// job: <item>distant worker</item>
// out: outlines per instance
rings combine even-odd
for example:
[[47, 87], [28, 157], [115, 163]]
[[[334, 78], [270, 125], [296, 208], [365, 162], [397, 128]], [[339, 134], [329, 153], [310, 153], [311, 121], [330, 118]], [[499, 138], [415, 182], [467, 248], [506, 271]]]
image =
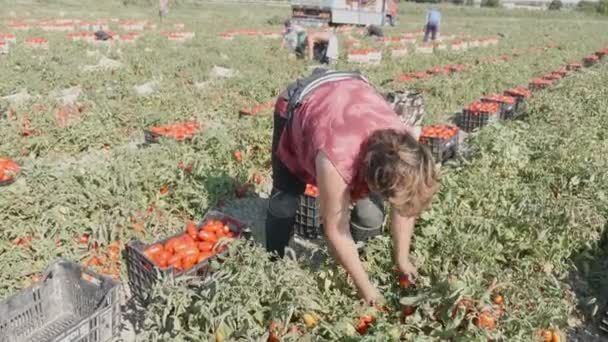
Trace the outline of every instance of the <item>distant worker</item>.
[[429, 36], [431, 34], [431, 40], [435, 42], [439, 28], [440, 23], [441, 19], [441, 14], [437, 9], [433, 8], [427, 13], [427, 22], [425, 27], [425, 31], [424, 42], [428, 42]]
[[395, 26], [395, 21], [397, 14], [397, 5], [395, 1], [396, 0], [388, 0], [387, 3], [387, 15], [389, 23], [391, 26]]
[[159, 0], [159, 15], [162, 22], [162, 18], [167, 16], [168, 14], [168, 6], [169, 0]]
[[338, 41], [337, 37], [333, 31], [322, 31], [308, 32], [300, 26], [292, 23], [289, 19], [285, 23], [285, 33], [282, 46], [287, 45], [288, 49], [298, 57], [303, 58], [307, 57], [311, 60], [316, 60], [322, 63], [328, 64], [337, 61], [339, 55], [338, 46]]

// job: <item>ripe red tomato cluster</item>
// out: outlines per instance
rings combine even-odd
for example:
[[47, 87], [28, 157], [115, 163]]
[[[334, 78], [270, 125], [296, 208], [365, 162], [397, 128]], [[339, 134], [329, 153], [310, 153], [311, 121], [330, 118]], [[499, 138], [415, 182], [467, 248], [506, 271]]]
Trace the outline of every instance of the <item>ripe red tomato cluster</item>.
[[317, 197], [319, 196], [319, 192], [317, 188], [313, 185], [307, 184], [306, 187], [306, 189], [304, 193], [305, 195], [313, 197]]
[[351, 51], [349, 54], [354, 55], [365, 55], [373, 53], [378, 53], [378, 50], [371, 48], [363, 48], [365, 49], [360, 49]]
[[43, 44], [48, 43], [48, 40], [44, 38], [40, 37], [29, 37], [25, 39], [26, 43], [35, 44]]
[[465, 106], [465, 111], [468, 111], [474, 113], [495, 113], [499, 111], [499, 106], [497, 103], [483, 102], [473, 102], [473, 103], [466, 107]]
[[452, 71], [447, 67], [435, 67], [428, 70], [427, 73], [433, 75], [444, 74], [448, 74]]
[[12, 180], [20, 170], [20, 166], [12, 160], [4, 158], [0, 158], [0, 182], [4, 182]]
[[200, 231], [199, 231], [194, 223], [188, 222], [186, 226], [186, 233], [180, 236], [169, 239], [165, 244], [154, 244], [148, 247], [144, 252], [147, 257], [162, 269], [169, 267], [173, 267], [180, 271], [189, 269], [195, 265], [224, 250], [226, 245], [218, 246], [217, 243], [221, 238], [234, 238], [235, 235], [226, 224], [219, 220], [209, 220]]
[[456, 135], [457, 135], [459, 131], [458, 127], [447, 125], [434, 125], [428, 126], [423, 128], [421, 132], [421, 137], [420, 139], [421, 143], [426, 143], [427, 139], [436, 138], [445, 140], [451, 138]]
[[190, 137], [197, 133], [200, 127], [200, 125], [196, 123], [187, 121], [181, 124], [180, 123], [172, 125], [153, 127], [150, 128], [149, 131], [155, 134], [163, 136], [170, 136], [175, 138], [176, 140], [181, 141], [185, 139], [186, 137]]
[[584, 60], [589, 62], [590, 61], [596, 61], [600, 58], [597, 55], [593, 54], [589, 55], [584, 58]]
[[530, 90], [525, 88], [512, 88], [514, 89], [507, 90], [505, 93], [510, 96], [517, 97], [522, 97], [527, 98], [531, 96], [532, 94]]
[[259, 104], [253, 107], [254, 108], [244, 109], [243, 109], [238, 112], [242, 115], [255, 115], [259, 113], [273, 108], [275, 104], [275, 102], [269, 102], [267, 103]]
[[539, 86], [548, 86], [552, 84], [553, 82], [553, 81], [545, 79], [533, 79], [531, 82], [532, 85]]
[[511, 105], [515, 104], [515, 98], [511, 96], [493, 95], [489, 96], [485, 96], [481, 99], [483, 103], [484, 102], [491, 102], [504, 104]]

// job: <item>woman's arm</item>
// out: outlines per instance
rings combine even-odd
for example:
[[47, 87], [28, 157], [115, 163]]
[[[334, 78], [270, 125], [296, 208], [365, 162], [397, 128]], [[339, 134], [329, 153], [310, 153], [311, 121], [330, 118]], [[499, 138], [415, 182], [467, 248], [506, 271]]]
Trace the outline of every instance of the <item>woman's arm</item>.
[[406, 217], [402, 216], [393, 208], [391, 211], [392, 232], [394, 245], [394, 258], [401, 273], [409, 277], [412, 282], [417, 277], [417, 271], [414, 265], [410, 261], [409, 257], [411, 241], [413, 235], [415, 223], [415, 217]]
[[354, 241], [350, 232], [350, 212], [349, 208], [350, 202], [350, 195], [346, 184], [333, 165], [323, 153], [318, 153], [316, 160], [316, 174], [320, 197], [325, 236], [331, 249], [335, 256], [348, 273], [353, 280], [358, 290], [361, 297], [367, 301], [371, 302], [377, 299], [379, 295], [377, 290], [371, 283], [368, 276], [363, 267]]

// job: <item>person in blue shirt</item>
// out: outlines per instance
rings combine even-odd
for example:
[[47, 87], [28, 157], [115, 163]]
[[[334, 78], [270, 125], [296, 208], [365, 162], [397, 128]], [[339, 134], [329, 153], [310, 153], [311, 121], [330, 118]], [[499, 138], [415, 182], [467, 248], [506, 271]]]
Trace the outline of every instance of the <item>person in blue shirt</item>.
[[436, 9], [432, 8], [427, 15], [427, 22], [425, 27], [425, 31], [424, 42], [428, 42], [429, 36], [430, 35], [432, 41], [435, 41], [438, 32], [441, 19], [441, 13]]

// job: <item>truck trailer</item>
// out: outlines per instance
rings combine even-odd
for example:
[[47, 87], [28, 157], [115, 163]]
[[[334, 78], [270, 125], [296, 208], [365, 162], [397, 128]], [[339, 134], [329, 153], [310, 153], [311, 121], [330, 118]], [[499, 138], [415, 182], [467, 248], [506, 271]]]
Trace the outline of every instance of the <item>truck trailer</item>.
[[313, 27], [318, 27], [330, 25], [371, 25], [382, 26], [393, 22], [396, 14], [396, 7], [395, 0], [290, 0], [290, 4], [292, 9], [292, 21], [302, 26]]

